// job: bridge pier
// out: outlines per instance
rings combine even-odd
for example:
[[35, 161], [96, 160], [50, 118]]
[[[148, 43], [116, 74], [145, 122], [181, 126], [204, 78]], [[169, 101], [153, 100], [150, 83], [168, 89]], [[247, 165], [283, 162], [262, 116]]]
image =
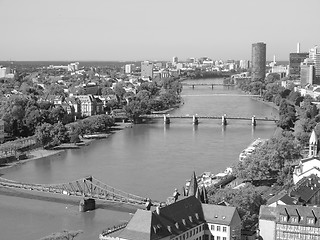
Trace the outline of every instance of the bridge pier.
[[225, 113], [222, 117], [222, 125], [225, 126], [227, 125], [227, 118]]
[[164, 120], [164, 124], [170, 124], [170, 119], [167, 115], [163, 115]]
[[213, 85], [214, 87], [213, 83], [211, 86], [211, 87], [213, 91]]
[[256, 126], [256, 119], [254, 114], [252, 117], [251, 124], [252, 122], [252, 126]]
[[199, 121], [198, 120], [198, 116], [197, 115], [193, 115], [193, 123], [194, 125], [198, 125]]
[[95, 210], [95, 199], [89, 198], [87, 199], [85, 198], [81, 200], [79, 206], [79, 211], [82, 212], [90, 211]]
[[193, 83], [192, 87], [194, 90], [195, 85]]

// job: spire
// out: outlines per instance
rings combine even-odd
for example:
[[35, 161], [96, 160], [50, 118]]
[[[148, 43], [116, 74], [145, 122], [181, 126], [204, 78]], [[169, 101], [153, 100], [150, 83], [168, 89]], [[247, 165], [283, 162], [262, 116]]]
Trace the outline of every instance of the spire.
[[313, 157], [317, 156], [318, 151], [317, 147], [318, 143], [318, 139], [316, 134], [314, 130], [313, 130], [310, 137], [309, 142], [309, 157]]
[[197, 180], [195, 172], [193, 172], [190, 182], [189, 189], [188, 187], [188, 192], [187, 196], [195, 196], [197, 192], [198, 187]]

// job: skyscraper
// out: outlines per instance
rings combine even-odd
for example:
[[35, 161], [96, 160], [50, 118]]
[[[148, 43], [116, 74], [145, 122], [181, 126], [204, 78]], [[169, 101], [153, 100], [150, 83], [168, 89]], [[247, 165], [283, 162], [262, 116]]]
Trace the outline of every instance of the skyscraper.
[[145, 62], [141, 62], [141, 77], [148, 77], [152, 79], [153, 77], [153, 63], [148, 61], [143, 61]]
[[252, 80], [256, 80], [259, 79], [263, 80], [265, 79], [266, 65], [266, 44], [262, 42], [257, 42], [259, 43], [253, 43], [252, 46], [252, 60], [251, 64], [252, 64], [251, 68], [252, 72]]

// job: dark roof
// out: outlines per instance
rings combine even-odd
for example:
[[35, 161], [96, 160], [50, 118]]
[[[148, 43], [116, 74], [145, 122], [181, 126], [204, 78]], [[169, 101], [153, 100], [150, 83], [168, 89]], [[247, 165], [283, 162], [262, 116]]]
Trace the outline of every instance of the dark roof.
[[298, 181], [296, 185], [292, 190], [290, 193], [290, 196], [298, 197], [307, 203], [320, 189], [320, 178], [316, 175], [312, 174], [311, 176], [305, 177]]
[[147, 240], [152, 239], [152, 240], [164, 238], [170, 236], [176, 236], [194, 227], [207, 221], [214, 223], [229, 225], [237, 211], [236, 208], [216, 205], [203, 204], [194, 196], [190, 196], [182, 199], [172, 204], [166, 206], [155, 211], [138, 210], [130, 221], [125, 229], [119, 234], [119, 238], [134, 240]]
[[272, 205], [270, 204], [274, 203], [278, 201], [282, 201], [285, 205], [297, 205], [297, 203], [296, 199], [288, 195], [288, 193], [284, 192], [282, 193], [280, 193], [274, 196], [269, 199], [268, 198], [267, 205]]
[[[320, 215], [320, 208], [312, 206], [288, 205], [278, 205], [275, 207], [261, 206], [260, 209], [259, 219], [265, 220], [269, 220], [284, 224], [290, 225], [313, 226], [320, 227], [320, 223], [319, 219]], [[312, 218], [316, 221], [315, 222], [314, 224], [308, 224], [307, 220], [308, 218]], [[296, 222], [291, 221], [292, 217], [298, 217], [298, 221]], [[281, 215], [287, 217], [287, 221], [283, 221], [280, 217]]]

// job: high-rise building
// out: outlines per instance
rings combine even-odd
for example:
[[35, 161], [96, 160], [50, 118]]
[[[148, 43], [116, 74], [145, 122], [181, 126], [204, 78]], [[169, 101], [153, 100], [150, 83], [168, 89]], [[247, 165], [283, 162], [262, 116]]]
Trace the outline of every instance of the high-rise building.
[[172, 60], [172, 62], [174, 65], [178, 63], [178, 57], [174, 56]]
[[289, 75], [293, 77], [299, 77], [300, 75], [300, 66], [303, 61], [307, 58], [308, 58], [309, 54], [307, 53], [290, 53], [289, 58]]
[[135, 64], [126, 64], [125, 67], [125, 73], [128, 74], [132, 73], [132, 70], [134, 69], [132, 69], [134, 65]]
[[148, 61], [143, 61], [145, 62], [141, 62], [141, 77], [146, 77], [153, 78], [153, 63]]
[[249, 69], [250, 65], [249, 66], [250, 62], [247, 60], [240, 60], [239, 67], [242, 69]]
[[252, 80], [256, 80], [259, 79], [263, 80], [265, 79], [266, 69], [266, 44], [262, 42], [257, 42], [259, 43], [253, 43], [252, 46], [252, 57], [251, 66], [252, 76]]
[[304, 87], [308, 84], [312, 85], [313, 83], [314, 85], [315, 75], [315, 69], [313, 65], [314, 64], [302, 64], [300, 67], [300, 78], [301, 86]]

